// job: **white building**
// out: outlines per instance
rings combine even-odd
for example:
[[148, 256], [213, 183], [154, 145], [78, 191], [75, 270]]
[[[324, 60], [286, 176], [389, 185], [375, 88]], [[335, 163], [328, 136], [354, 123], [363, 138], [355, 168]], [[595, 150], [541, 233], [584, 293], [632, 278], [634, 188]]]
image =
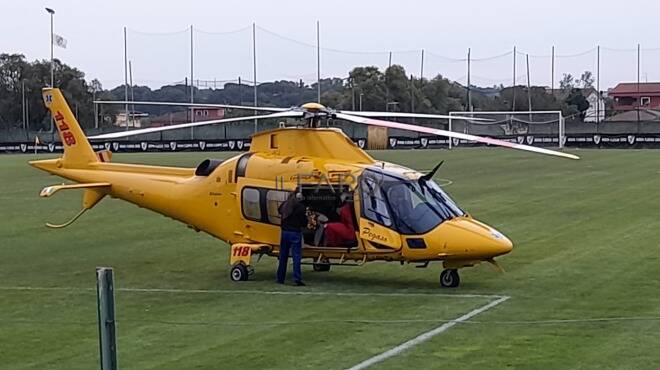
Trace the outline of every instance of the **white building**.
[[584, 89], [583, 93], [589, 103], [589, 108], [586, 110], [585, 115], [584, 122], [602, 122], [605, 118], [605, 105], [603, 93], [599, 94], [595, 89]]
[[128, 127], [139, 128], [143, 126], [143, 122], [149, 117], [149, 113], [133, 112], [128, 113], [129, 118], [127, 121], [127, 116], [125, 112], [121, 112], [116, 115], [115, 122], [115, 126], [126, 127], [128, 120]]

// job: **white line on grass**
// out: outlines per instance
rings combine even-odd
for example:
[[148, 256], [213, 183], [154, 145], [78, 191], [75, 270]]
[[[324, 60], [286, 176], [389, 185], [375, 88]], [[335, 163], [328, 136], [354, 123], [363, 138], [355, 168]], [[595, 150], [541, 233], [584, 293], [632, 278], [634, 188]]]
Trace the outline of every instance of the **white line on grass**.
[[[502, 298], [505, 296], [497, 295], [471, 294], [452, 294], [428, 292], [412, 292], [408, 293], [400, 292], [375, 292], [371, 293], [361, 292], [341, 292], [319, 291], [276, 291], [254, 290], [217, 290], [195, 289], [146, 288], [116, 288], [115, 291], [128, 292], [190, 294], [254, 294], [277, 295], [308, 295], [331, 296], [424, 296], [443, 297], [466, 298], [486, 298], [491, 299]], [[69, 287], [44, 287], [16, 286], [0, 287], [0, 290], [27, 291], [95, 291], [97, 288]]]
[[487, 304], [471, 311], [454, 320], [447, 322], [436, 328], [422, 334], [399, 345], [387, 351], [366, 360], [348, 369], [350, 370], [357, 370], [364, 369], [397, 355], [446, 331], [457, 324], [465, 321], [496, 306], [510, 298], [507, 296], [502, 296]]

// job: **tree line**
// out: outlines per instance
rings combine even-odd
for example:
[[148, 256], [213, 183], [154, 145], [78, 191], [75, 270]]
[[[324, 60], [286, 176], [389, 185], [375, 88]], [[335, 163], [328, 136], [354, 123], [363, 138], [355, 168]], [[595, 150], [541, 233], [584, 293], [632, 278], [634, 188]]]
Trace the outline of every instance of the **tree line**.
[[[570, 75], [564, 75], [558, 90], [549, 93], [546, 87], [538, 86], [492, 87], [464, 86], [439, 75], [429, 79], [409, 76], [401, 65], [393, 65], [383, 71], [373, 66], [357, 67], [350, 71], [347, 78], [329, 78], [321, 80], [321, 104], [341, 110], [392, 111], [445, 114], [451, 111], [528, 110], [529, 101], [533, 110], [561, 110], [567, 115], [583, 113], [589, 106], [582, 92], [593, 85], [591, 73], [587, 71], [578, 80]], [[31, 130], [43, 130], [49, 127], [50, 119], [42, 101], [41, 88], [50, 84], [50, 61], [44, 60], [27, 61], [22, 54], [0, 54], [0, 129], [22, 128], [24, 116], [29, 123]], [[93, 127], [95, 121], [92, 100], [125, 100], [125, 86], [121, 85], [106, 91], [98, 80], [87, 81], [83, 72], [56, 59], [54, 63], [54, 84], [62, 89], [74, 112], [84, 127]], [[257, 100], [260, 106], [290, 107], [317, 100], [317, 83], [306, 84], [302, 81], [277, 81], [259, 84]], [[220, 103], [242, 105], [254, 105], [254, 91], [251, 85], [228, 83], [221, 88], [213, 89], [193, 88], [194, 100], [200, 103]], [[129, 86], [129, 97], [137, 101], [190, 102], [190, 87], [182, 83], [153, 89], [147, 86]], [[116, 112], [122, 111], [124, 107], [104, 105], [99, 113], [100, 126], [112, 126]], [[155, 106], [139, 106], [134, 109], [155, 116], [183, 109], [179, 107]]]

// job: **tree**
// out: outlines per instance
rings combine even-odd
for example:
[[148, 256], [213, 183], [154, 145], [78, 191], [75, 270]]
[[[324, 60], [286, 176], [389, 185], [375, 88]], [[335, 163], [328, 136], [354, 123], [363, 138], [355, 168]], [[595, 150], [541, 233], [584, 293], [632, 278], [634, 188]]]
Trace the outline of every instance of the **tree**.
[[569, 91], [576, 86], [575, 85], [574, 77], [569, 73], [570, 74], [563, 74], [563, 76], [561, 80], [560, 81], [560, 89], [563, 91]]
[[566, 105], [563, 110], [565, 115], [570, 115], [579, 113], [581, 118], [583, 118], [586, 111], [590, 105], [585, 96], [583, 95], [581, 89], [575, 88], [571, 90], [569, 95], [565, 101]]
[[[349, 72], [349, 78], [352, 82], [355, 95], [355, 100], [359, 102], [362, 95], [362, 110], [384, 110], [386, 102], [386, 87], [383, 73], [379, 71], [377, 67], [372, 66], [360, 67], [355, 68]], [[356, 108], [359, 108], [359, 104], [356, 102]]]
[[584, 88], [582, 89], [592, 88], [595, 80], [591, 71], [586, 71], [581, 75], [580, 80], [578, 83], [579, 87]]

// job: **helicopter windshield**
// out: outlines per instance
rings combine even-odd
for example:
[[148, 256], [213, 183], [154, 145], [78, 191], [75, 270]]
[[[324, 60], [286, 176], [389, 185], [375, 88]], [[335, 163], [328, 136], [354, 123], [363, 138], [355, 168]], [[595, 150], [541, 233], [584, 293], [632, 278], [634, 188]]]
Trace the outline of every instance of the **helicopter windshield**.
[[424, 234], [448, 219], [464, 215], [464, 213], [447, 194], [443, 191], [439, 185], [432, 180], [415, 180], [405, 179], [373, 171], [365, 171], [361, 180], [362, 202], [362, 212], [364, 217], [388, 227], [393, 228], [403, 234]]

